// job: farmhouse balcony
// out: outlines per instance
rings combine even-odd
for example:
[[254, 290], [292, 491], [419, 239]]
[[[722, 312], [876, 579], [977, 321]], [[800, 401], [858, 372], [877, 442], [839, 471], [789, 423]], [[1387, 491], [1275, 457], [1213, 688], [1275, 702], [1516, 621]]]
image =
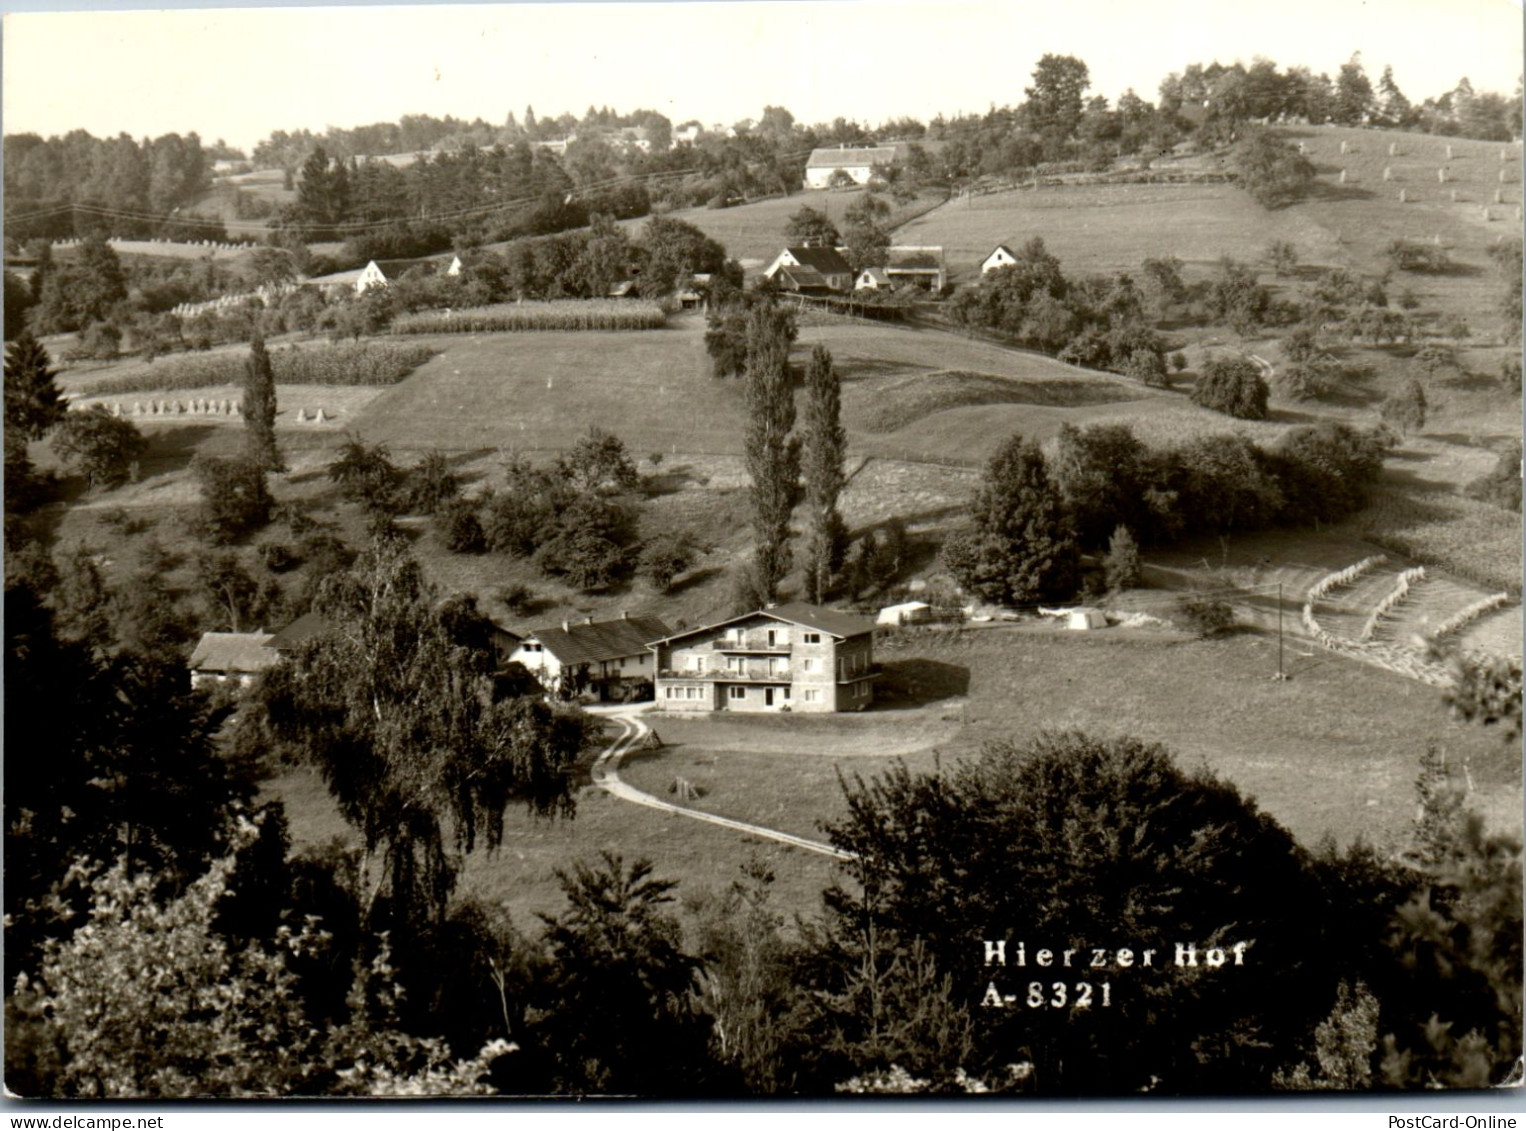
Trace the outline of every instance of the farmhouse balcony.
[[865, 679], [876, 678], [883, 674], [882, 665], [875, 663], [854, 672], [839, 673], [836, 683], [841, 684], [847, 684], [857, 682]]
[[788, 655], [791, 651], [791, 645], [788, 641], [776, 639], [772, 644], [763, 634], [746, 634], [735, 640], [725, 638], [714, 641], [711, 646], [713, 651], [719, 653], [745, 653], [775, 655]]
[[740, 670], [724, 668], [704, 671], [682, 670], [660, 670], [657, 678], [682, 681], [770, 683], [786, 684], [792, 682], [792, 670], [787, 666], [780, 666], [771, 671], [761, 665], [750, 665]]

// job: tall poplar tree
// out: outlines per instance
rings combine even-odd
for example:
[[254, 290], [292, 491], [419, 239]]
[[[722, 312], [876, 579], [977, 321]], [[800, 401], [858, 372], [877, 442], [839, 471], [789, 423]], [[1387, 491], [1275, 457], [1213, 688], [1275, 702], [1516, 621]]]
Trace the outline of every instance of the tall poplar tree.
[[817, 603], [826, 597], [843, 562], [847, 532], [836, 503], [845, 483], [846, 432], [841, 423], [841, 387], [830, 352], [819, 344], [814, 348], [806, 376], [806, 401], [802, 461], [810, 525], [806, 574], [807, 599]]
[[246, 429], [246, 455], [250, 461], [267, 471], [282, 471], [284, 466], [275, 438], [274, 425], [277, 409], [277, 399], [272, 365], [262, 337], [257, 336], [252, 340], [250, 354], [246, 361], [241, 409]]
[[789, 520], [795, 502], [800, 466], [799, 441], [790, 436], [795, 423], [795, 404], [788, 363], [789, 349], [796, 331], [789, 313], [769, 304], [758, 304], [749, 311], [747, 329], [746, 394], [749, 414], [744, 443], [746, 464], [752, 483], [757, 574], [762, 592], [771, 600], [793, 562], [789, 542]]

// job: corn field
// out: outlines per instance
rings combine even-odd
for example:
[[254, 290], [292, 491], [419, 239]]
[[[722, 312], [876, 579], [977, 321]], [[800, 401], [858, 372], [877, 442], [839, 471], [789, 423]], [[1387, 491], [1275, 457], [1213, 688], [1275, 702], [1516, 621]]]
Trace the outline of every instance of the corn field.
[[1389, 550], [1438, 565], [1456, 575], [1489, 588], [1518, 594], [1521, 590], [1522, 554], [1520, 516], [1488, 504], [1445, 492], [1415, 493], [1383, 487], [1373, 492], [1369, 506], [1354, 518], [1359, 533], [1372, 543]]
[[[423, 345], [386, 342], [294, 345], [269, 351], [276, 384], [282, 385], [376, 386], [395, 384], [439, 351]], [[240, 351], [208, 355], [187, 354], [164, 359], [133, 371], [80, 386], [74, 393], [81, 397], [108, 396], [151, 391], [172, 391], [241, 384], [248, 354]]]
[[424, 311], [397, 317], [392, 324], [393, 333], [400, 334], [561, 331], [615, 331], [659, 329], [666, 324], [666, 311], [655, 302], [633, 300], [573, 299], [535, 302], [497, 304], [458, 311]]

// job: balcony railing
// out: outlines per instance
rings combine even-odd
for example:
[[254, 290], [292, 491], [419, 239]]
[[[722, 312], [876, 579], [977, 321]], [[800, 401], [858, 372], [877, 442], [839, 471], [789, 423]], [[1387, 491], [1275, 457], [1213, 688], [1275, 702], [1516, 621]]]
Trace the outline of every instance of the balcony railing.
[[840, 673], [836, 681], [839, 684], [847, 684], [870, 678], [876, 678], [882, 674], [881, 664], [875, 663], [857, 671]]
[[790, 683], [794, 677], [789, 667], [778, 667], [771, 671], [762, 666], [750, 665], [740, 670], [724, 668], [703, 671], [663, 669], [658, 672], [658, 678], [674, 680], [716, 682], [757, 682]]

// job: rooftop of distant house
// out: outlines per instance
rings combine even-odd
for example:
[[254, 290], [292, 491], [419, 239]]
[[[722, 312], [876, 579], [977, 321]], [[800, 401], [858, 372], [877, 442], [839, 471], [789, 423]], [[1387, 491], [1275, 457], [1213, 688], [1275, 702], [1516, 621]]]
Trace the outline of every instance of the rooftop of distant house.
[[199, 640], [189, 661], [189, 667], [196, 672], [228, 675], [257, 673], [274, 664], [279, 658], [279, 654], [267, 646], [273, 635], [267, 633], [207, 632]]
[[559, 625], [533, 629], [524, 636], [539, 643], [561, 664], [592, 663], [645, 653], [648, 642], [668, 636], [672, 630], [662, 621], [654, 617], [622, 615], [618, 620], [598, 622], [587, 619], [580, 623], [564, 621]]
[[859, 147], [827, 147], [813, 150], [808, 160], [807, 168], [839, 168], [868, 165], [890, 164], [896, 160], [896, 146], [863, 146]]

